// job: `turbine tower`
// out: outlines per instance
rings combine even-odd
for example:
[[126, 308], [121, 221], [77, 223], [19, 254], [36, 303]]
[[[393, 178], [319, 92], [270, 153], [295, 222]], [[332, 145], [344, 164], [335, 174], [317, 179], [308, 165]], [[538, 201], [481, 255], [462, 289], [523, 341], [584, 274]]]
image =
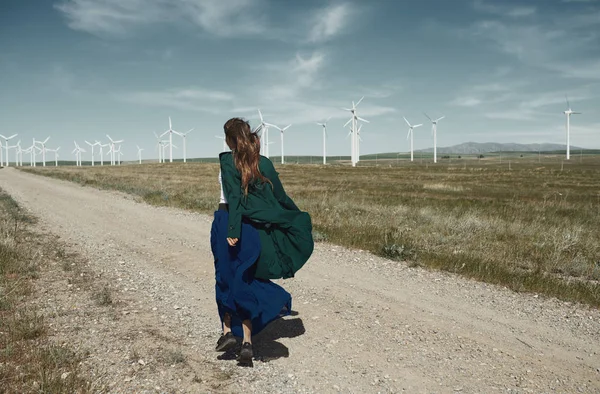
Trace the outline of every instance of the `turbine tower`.
[[566, 160], [570, 160], [570, 116], [573, 114], [581, 114], [581, 112], [575, 112], [571, 110], [570, 104], [567, 95], [566, 97], [567, 105], [568, 109], [563, 113], [566, 115]]
[[261, 133], [260, 141], [261, 143], [261, 150], [265, 157], [269, 158], [269, 150], [268, 133], [269, 127], [278, 127], [274, 125], [266, 122], [265, 122], [262, 114], [259, 108], [258, 111], [261, 123], [254, 129], [254, 132], [258, 132], [260, 129]]
[[183, 140], [183, 162], [185, 163], [187, 162], [186, 151], [186, 137], [190, 132], [194, 130], [194, 128], [191, 129], [184, 133], [179, 134], [182, 136]]
[[413, 162], [413, 148], [414, 132], [414, 128], [416, 128], [422, 126], [422, 124], [414, 125], [414, 126], [410, 124], [408, 120], [404, 117], [403, 117], [405, 121], [409, 127], [409, 130], [407, 136], [407, 140], [410, 136], [410, 142], [411, 140], [410, 146], [411, 158], [411, 162]]
[[50, 136], [49, 136], [43, 141], [35, 141], [41, 145], [42, 161], [44, 168], [46, 165], [45, 154], [47, 150], [46, 145], [45, 145], [50, 138]]
[[6, 156], [5, 154], [6, 164], [7, 168], [9, 165], [9, 153], [8, 155], [9, 146], [8, 141], [13, 138], [17, 136], [19, 134], [13, 134], [12, 136], [8, 137], [6, 137], [0, 134], [0, 138], [4, 139], [4, 144]]
[[330, 117], [322, 123], [315, 123], [318, 125], [322, 126], [323, 130], [323, 164], [326, 165], [326, 138], [327, 132], [326, 128], [327, 122], [332, 118]]
[[289, 125], [283, 128], [278, 128], [280, 127], [272, 125], [281, 132], [281, 164], [284, 164], [284, 133], [291, 125], [290, 123]]
[[76, 141], [74, 141], [75, 147], [75, 149], [71, 152], [76, 154], [76, 166], [82, 166], [81, 155], [82, 151], [83, 152], [85, 153], [86, 151], [78, 145]]
[[140, 147], [136, 145], [136, 147], [138, 151], [138, 156], [139, 164], [143, 163], [142, 162], [141, 153], [143, 150], [143, 148], [140, 148]]
[[222, 136], [215, 136], [216, 138], [224, 140], [223, 141], [223, 152], [226, 152], [228, 149], [226, 141], [226, 137]]
[[434, 141], [434, 163], [437, 163], [437, 123], [444, 118], [446, 117], [444, 116], [434, 120], [431, 118], [425, 113], [424, 113], [427, 118], [432, 122], [432, 133]]
[[104, 147], [108, 147], [111, 145], [109, 144], [102, 144], [98, 141], [96, 139], [95, 143], [99, 146], [100, 152], [100, 156], [101, 166], [103, 166], [103, 149]]
[[110, 147], [109, 152], [111, 155], [111, 165], [115, 165], [115, 154], [117, 150], [115, 148], [115, 144], [118, 144], [123, 142], [125, 140], [120, 140], [114, 141], [107, 133], [106, 135], [107, 137], [110, 141]]
[[168, 133], [169, 135], [170, 161], [172, 164], [173, 158], [172, 149], [174, 145], [172, 143], [172, 138], [173, 134], [177, 135], [182, 136], [182, 134], [172, 129], [172, 124], [170, 116], [169, 119], [169, 129], [164, 132], [164, 133], [159, 136], [162, 137]]
[[355, 167], [359, 160], [359, 150], [358, 145], [359, 143], [357, 129], [358, 123], [357, 125], [358, 120], [363, 121], [361, 122], [369, 123], [369, 121], [360, 117], [356, 113], [356, 107], [361, 103], [364, 98], [364, 95], [356, 104], [352, 100], [352, 108], [341, 108], [344, 110], [348, 111], [352, 113], [351, 119], [347, 121], [344, 125], [345, 128], [350, 122], [352, 124], [351, 129], [351, 156], [352, 166]]
[[86, 140], [85, 139], [85, 143], [89, 145], [91, 148], [91, 152], [92, 156], [91, 165], [94, 166], [94, 148], [96, 145], [100, 145], [101, 144], [97, 141], [92, 144]]

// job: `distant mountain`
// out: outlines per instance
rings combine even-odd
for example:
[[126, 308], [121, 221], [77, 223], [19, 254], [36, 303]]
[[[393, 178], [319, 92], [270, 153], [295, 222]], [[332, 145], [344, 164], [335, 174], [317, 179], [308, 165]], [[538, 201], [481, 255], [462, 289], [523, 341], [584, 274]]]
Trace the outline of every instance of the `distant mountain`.
[[[471, 154], [495, 152], [536, 152], [540, 151], [544, 152], [553, 151], [566, 151], [566, 145], [548, 143], [536, 144], [499, 143], [490, 142], [486, 143], [468, 142], [448, 147], [437, 147], [437, 154]], [[415, 150], [415, 152], [420, 152], [433, 153], [433, 148], [427, 148], [429, 149]], [[571, 151], [578, 151], [583, 148], [571, 146]]]

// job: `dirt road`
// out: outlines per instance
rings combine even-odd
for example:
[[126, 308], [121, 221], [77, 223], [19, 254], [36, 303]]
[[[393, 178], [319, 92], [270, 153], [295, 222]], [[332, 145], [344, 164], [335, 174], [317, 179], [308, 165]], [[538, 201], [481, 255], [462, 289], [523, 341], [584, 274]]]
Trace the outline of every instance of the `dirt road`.
[[[600, 392], [600, 313], [595, 310], [529, 294], [517, 294], [505, 289], [438, 272], [431, 272], [329, 244], [317, 244], [313, 257], [295, 278], [279, 282], [293, 295], [293, 309], [299, 313], [274, 324], [254, 339], [258, 359], [252, 369], [237, 367], [232, 360], [218, 360], [213, 348], [220, 330], [214, 299], [214, 280], [209, 241], [211, 217], [172, 209], [151, 207], [119, 193], [101, 191], [4, 168], [0, 172], [0, 186], [41, 220], [41, 225], [57, 234], [75, 250], [86, 256], [94, 269], [121, 278], [115, 287], [137, 300], [136, 309], [147, 311], [147, 317], [141, 324], [169, 332], [181, 341], [186, 356], [194, 360], [195, 371], [205, 382], [215, 378], [202, 365], [227, 373], [227, 381], [217, 391], [374, 393], [378, 392], [477, 393]], [[178, 391], [193, 392], [200, 389], [183, 379], [174, 383]], [[124, 391], [136, 382], [117, 383]], [[134, 314], [122, 317], [136, 325]], [[101, 343], [110, 343], [110, 333]]]

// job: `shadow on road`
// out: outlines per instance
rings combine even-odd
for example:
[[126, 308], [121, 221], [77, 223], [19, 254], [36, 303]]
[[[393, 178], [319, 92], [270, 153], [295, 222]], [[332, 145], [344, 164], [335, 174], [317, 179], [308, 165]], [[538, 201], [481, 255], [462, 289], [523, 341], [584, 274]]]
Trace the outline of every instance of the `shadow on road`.
[[[278, 359], [282, 357], [289, 357], [289, 349], [277, 340], [283, 338], [293, 338], [305, 334], [305, 328], [302, 319], [293, 317], [299, 315], [294, 310], [289, 317], [277, 319], [266, 327], [262, 332], [253, 339], [253, 344], [254, 360], [258, 361], [267, 362]], [[218, 360], [235, 360], [238, 356], [239, 348], [218, 356]]]

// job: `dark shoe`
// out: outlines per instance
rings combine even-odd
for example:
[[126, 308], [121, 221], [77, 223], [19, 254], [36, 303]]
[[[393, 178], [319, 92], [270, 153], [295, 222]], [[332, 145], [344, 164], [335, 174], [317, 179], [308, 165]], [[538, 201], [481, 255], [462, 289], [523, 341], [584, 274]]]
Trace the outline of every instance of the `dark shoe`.
[[241, 348], [240, 353], [238, 360], [239, 363], [244, 364], [248, 364], [252, 363], [253, 355], [252, 344], [247, 342], [243, 343]]
[[216, 348], [214, 349], [217, 351], [227, 351], [232, 349], [237, 345], [237, 341], [233, 335], [232, 332], [228, 332], [227, 334], [223, 335], [218, 339]]

